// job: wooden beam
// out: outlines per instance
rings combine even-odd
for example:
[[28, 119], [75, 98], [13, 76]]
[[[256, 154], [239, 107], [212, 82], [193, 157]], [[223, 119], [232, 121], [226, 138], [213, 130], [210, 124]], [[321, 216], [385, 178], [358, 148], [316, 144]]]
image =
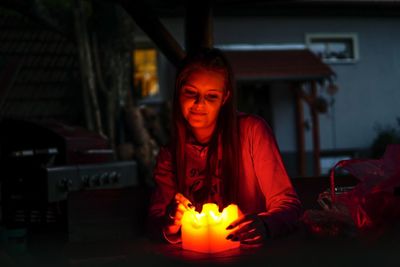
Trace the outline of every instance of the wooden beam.
[[311, 95], [308, 95], [305, 91], [304, 93], [303, 87], [302, 89], [300, 85], [299, 88], [296, 89], [301, 99], [302, 98], [309, 106], [310, 104], [310, 106], [314, 104], [314, 100]]
[[292, 89], [294, 93], [295, 97], [295, 106], [296, 128], [297, 151], [297, 157], [298, 175], [302, 177], [306, 175], [306, 168], [305, 149], [305, 145], [304, 122], [304, 115], [302, 97], [303, 92], [300, 83], [292, 83]]
[[211, 1], [198, 1], [190, 2], [186, 5], [185, 24], [185, 48], [188, 53], [195, 51], [200, 48], [211, 48], [213, 45], [213, 23], [212, 6]]
[[70, 19], [66, 20], [61, 19], [68, 13], [69, 16], [71, 9], [58, 8], [59, 14], [62, 15], [58, 17], [54, 15], [43, 1], [37, 1], [15, 0], [0, 0], [0, 8], [9, 9], [19, 13], [24, 16], [28, 18], [39, 25], [56, 32], [62, 35], [71, 41], [75, 41], [75, 33], [74, 26]]
[[[321, 172], [320, 161], [320, 139], [319, 120], [318, 111], [315, 105], [310, 105], [311, 114], [312, 120], [312, 130], [313, 150], [314, 172], [315, 177], [316, 176], [320, 176]], [[316, 81], [312, 81], [311, 84], [311, 98], [315, 100], [317, 99], [317, 86]]]
[[136, 1], [122, 0], [118, 1], [121, 5], [132, 17], [136, 23], [148, 36], [160, 50], [165, 56], [173, 65], [177, 66], [184, 57], [185, 53], [181, 46], [164, 26], [160, 21], [151, 8], [142, 1]]

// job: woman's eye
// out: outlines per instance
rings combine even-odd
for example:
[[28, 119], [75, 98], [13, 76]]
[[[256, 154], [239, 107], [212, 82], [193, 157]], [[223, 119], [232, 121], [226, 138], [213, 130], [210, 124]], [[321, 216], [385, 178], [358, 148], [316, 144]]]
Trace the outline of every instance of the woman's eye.
[[206, 94], [206, 99], [212, 101], [214, 101], [218, 99], [219, 97], [219, 95], [215, 94], [208, 94], [207, 96]]
[[191, 90], [185, 89], [184, 88], [184, 92], [183, 92], [185, 96], [190, 97], [195, 97], [197, 96], [197, 92]]

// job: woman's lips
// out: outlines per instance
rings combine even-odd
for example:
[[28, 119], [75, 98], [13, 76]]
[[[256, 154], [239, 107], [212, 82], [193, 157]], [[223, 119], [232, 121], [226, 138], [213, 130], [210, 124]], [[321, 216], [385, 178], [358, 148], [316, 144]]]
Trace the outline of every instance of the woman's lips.
[[206, 112], [202, 112], [190, 111], [191, 114], [197, 116], [203, 116], [208, 114]]

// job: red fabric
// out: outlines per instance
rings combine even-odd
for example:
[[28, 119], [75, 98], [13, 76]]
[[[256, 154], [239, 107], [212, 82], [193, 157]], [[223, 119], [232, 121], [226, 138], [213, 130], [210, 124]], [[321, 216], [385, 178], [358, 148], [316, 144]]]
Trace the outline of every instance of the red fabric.
[[[258, 213], [264, 220], [267, 225], [272, 236], [278, 236], [293, 230], [302, 211], [301, 205], [284, 167], [277, 145], [270, 128], [263, 119], [253, 115], [241, 114], [239, 118], [241, 130], [242, 154], [244, 176], [239, 185], [239, 198], [237, 204], [243, 213]], [[177, 192], [177, 186], [175, 182], [175, 174], [172, 166], [171, 151], [167, 148], [162, 148], [158, 156], [156, 167], [154, 171], [154, 178], [157, 186], [153, 196], [149, 214], [151, 220], [159, 220], [164, 216], [166, 207]], [[195, 203], [197, 193], [201, 188], [206, 158], [207, 148], [192, 144], [187, 144], [188, 161], [187, 170], [187, 189], [184, 193], [189, 199]], [[213, 179], [213, 196], [209, 200], [221, 204], [220, 193], [222, 188], [218, 172]]]

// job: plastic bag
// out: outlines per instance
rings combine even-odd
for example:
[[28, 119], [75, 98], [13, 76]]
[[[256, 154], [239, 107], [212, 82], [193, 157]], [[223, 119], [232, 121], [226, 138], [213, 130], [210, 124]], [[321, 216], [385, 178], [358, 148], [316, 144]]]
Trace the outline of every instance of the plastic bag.
[[[303, 221], [311, 232], [318, 235], [331, 236], [343, 235], [350, 236], [354, 235], [360, 231], [375, 229], [382, 230], [387, 226], [400, 221], [400, 145], [389, 145], [386, 150], [384, 156], [378, 160], [346, 160], [338, 162], [332, 170], [330, 174], [331, 186], [330, 192], [324, 192], [319, 195], [318, 201], [324, 209], [322, 211], [312, 210], [305, 213], [303, 217]], [[338, 192], [338, 187], [335, 186], [335, 171], [338, 166], [359, 180], [359, 182], [354, 188], [348, 188], [342, 192]]]
[[335, 167], [331, 172], [331, 195], [333, 205], [343, 204], [347, 207], [352, 218], [357, 228], [361, 229], [378, 228], [399, 221], [400, 217], [400, 196], [398, 193], [400, 186], [400, 145], [389, 145], [386, 150], [382, 159], [376, 160], [353, 160], [341, 161], [336, 165], [346, 170], [352, 175], [360, 181], [353, 189], [337, 196], [334, 191], [334, 175]]

